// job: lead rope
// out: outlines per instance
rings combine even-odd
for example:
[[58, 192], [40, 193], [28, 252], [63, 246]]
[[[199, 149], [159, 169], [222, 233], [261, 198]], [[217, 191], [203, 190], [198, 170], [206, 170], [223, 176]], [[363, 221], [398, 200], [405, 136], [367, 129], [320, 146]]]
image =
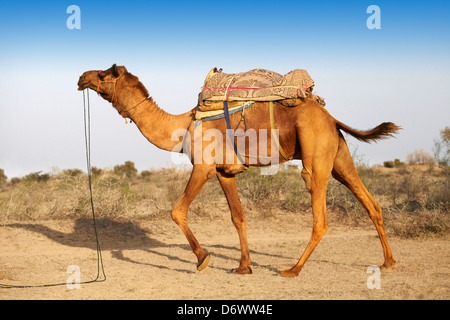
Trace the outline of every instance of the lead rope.
[[[86, 88], [83, 92], [83, 98], [84, 120], [85, 140], [86, 160], [87, 168], [90, 199], [94, 231], [96, 240], [97, 250], [97, 275], [95, 279], [83, 283], [90, 283], [98, 281], [100, 282], [106, 280], [106, 275], [104, 269], [101, 250], [98, 235], [96, 223], [95, 213], [93, 200], [92, 185], [92, 176], [90, 151], [91, 147], [90, 126], [90, 107], [89, 92]], [[100, 268], [103, 275], [103, 279], [100, 279]], [[87, 105], [86, 102], [85, 95], [85, 91], [87, 91]]]
[[[100, 245], [97, 231], [95, 214], [93, 201], [92, 184], [92, 176], [90, 158], [90, 110], [89, 93], [85, 94], [85, 90], [83, 90], [84, 123], [85, 139], [86, 153], [87, 167], [89, 187], [90, 199], [92, 214], [93, 224], [96, 242], [97, 258], [97, 275], [95, 279], [88, 281], [81, 282], [78, 284], [86, 284], [96, 282], [102, 282], [106, 280], [106, 275], [104, 269]], [[0, 284], [0, 288], [4, 289], [21, 288], [55, 287], [56, 286], [65, 286], [69, 283], [64, 282], [62, 283], [47, 284], [35, 285], [14, 285]], [[100, 278], [100, 269], [102, 273], [103, 277], [104, 278]]]

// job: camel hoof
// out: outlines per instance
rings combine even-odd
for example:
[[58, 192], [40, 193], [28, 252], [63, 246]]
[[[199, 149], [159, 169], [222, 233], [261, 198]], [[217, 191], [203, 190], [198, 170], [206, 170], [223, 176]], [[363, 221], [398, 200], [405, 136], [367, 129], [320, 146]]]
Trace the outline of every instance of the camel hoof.
[[299, 273], [299, 272], [294, 271], [291, 269], [287, 270], [285, 270], [280, 272], [280, 275], [283, 277], [297, 277]]
[[204, 270], [208, 265], [210, 257], [209, 253], [203, 260], [202, 262], [199, 262], [197, 266], [197, 270], [200, 271]]
[[252, 270], [251, 267], [239, 267], [235, 269], [232, 269], [231, 271], [232, 273], [241, 274], [252, 274]]
[[382, 270], [391, 269], [395, 269], [396, 261], [393, 259], [389, 260], [385, 260], [385, 261], [381, 267], [380, 265], [380, 269]]

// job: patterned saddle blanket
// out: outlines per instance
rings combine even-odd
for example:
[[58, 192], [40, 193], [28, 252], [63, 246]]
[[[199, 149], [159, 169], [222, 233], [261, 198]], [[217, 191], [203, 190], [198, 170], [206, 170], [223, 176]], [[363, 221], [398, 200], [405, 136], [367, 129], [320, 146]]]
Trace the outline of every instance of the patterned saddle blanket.
[[245, 72], [235, 74], [227, 73], [223, 73], [221, 69], [213, 68], [207, 76], [203, 86], [199, 95], [199, 105], [207, 106], [213, 102], [220, 101], [277, 101], [291, 99], [306, 98], [312, 90], [314, 86], [314, 82], [309, 75], [306, 70], [298, 69], [291, 71], [283, 76], [275, 72], [263, 69], [255, 69]]

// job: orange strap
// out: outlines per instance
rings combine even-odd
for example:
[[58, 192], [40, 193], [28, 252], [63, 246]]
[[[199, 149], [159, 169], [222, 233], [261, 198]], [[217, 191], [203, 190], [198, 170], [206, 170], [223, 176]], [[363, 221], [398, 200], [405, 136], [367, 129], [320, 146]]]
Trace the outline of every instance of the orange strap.
[[120, 78], [122, 75], [119, 76], [119, 77], [113, 80], [99, 80], [97, 88], [97, 94], [99, 94], [99, 87], [101, 83], [113, 83], [113, 94], [111, 102], [113, 102], [115, 97], [116, 91], [116, 83]]

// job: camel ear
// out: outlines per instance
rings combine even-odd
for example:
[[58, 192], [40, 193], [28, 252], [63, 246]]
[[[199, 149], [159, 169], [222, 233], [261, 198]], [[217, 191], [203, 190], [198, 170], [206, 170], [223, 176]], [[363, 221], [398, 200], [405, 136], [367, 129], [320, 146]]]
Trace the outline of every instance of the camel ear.
[[127, 69], [123, 66], [118, 66], [115, 64], [111, 67], [112, 73], [112, 74], [114, 77], [118, 77], [123, 74], [127, 72]]

